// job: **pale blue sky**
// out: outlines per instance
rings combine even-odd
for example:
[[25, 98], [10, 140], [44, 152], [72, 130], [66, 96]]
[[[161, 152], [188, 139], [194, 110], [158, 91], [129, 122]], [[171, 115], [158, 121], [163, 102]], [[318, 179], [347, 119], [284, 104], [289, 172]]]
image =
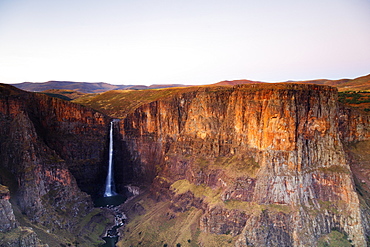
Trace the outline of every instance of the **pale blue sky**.
[[278, 1], [258, 0], [151, 0], [0, 0], [0, 83], [15, 83], [27, 81], [40, 82], [51, 80], [64, 80], [97, 82], [101, 81], [116, 84], [157, 84], [161, 83], [208, 84], [224, 80], [247, 79], [271, 82], [293, 80], [354, 78], [370, 73], [370, 0], [282, 0]]

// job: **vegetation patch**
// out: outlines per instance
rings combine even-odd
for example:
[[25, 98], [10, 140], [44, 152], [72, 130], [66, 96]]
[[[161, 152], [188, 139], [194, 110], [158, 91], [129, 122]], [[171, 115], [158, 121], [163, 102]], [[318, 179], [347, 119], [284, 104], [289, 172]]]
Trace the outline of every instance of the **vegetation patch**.
[[181, 180], [179, 180], [172, 184], [170, 188], [172, 190], [177, 194], [183, 194], [189, 191], [196, 197], [201, 198], [203, 198], [205, 202], [211, 205], [215, 205], [221, 203], [221, 199], [220, 194], [221, 190], [215, 190], [203, 184], [201, 185], [196, 185], [192, 183], [185, 179]]
[[259, 215], [262, 211], [267, 210], [271, 212], [280, 212], [288, 214], [297, 209], [289, 205], [275, 204], [258, 204], [254, 202], [248, 202], [244, 201], [232, 200], [222, 201], [220, 196], [221, 190], [214, 190], [208, 186], [202, 185], [196, 185], [189, 182], [189, 181], [185, 179], [183, 180], [179, 180], [172, 184], [170, 188], [172, 190], [177, 194], [183, 194], [189, 191], [196, 197], [203, 198], [206, 203], [211, 207], [216, 206], [220, 206], [225, 208], [229, 210], [239, 210], [252, 215]]
[[360, 162], [361, 161], [366, 161], [370, 160], [370, 141], [360, 141], [362, 142], [353, 143], [350, 145], [349, 146], [350, 151], [356, 155]]
[[228, 177], [233, 178], [241, 177], [243, 176], [247, 176], [253, 178], [255, 178], [259, 170], [260, 166], [254, 159], [254, 158], [250, 156], [238, 155], [240, 154], [229, 157], [220, 157], [216, 158], [216, 159], [213, 166], [211, 167], [218, 169], [222, 169]]
[[9, 192], [9, 191], [8, 187], [5, 186], [0, 184], [0, 194], [8, 194]]
[[343, 92], [339, 92], [338, 95], [338, 101], [346, 105], [357, 108], [366, 112], [370, 112], [370, 91], [345, 91]]
[[226, 247], [231, 246], [229, 247], [235, 246], [235, 241], [237, 240], [238, 236], [233, 237], [233, 236], [225, 234], [221, 234], [219, 235], [215, 234], [211, 234], [203, 232], [201, 232], [199, 236], [199, 243], [201, 244], [196, 246], [203, 246], [222, 247]]
[[166, 202], [156, 202], [146, 197], [145, 199], [138, 201], [145, 209], [145, 214], [136, 216], [126, 224], [124, 228], [123, 239], [116, 245], [120, 247], [129, 246], [175, 246], [179, 244], [182, 246], [198, 246], [198, 238], [200, 233], [199, 226], [200, 217], [202, 213], [202, 210], [193, 208], [183, 213], [175, 213], [170, 210], [170, 203]]
[[258, 204], [254, 202], [249, 202], [234, 200], [228, 200], [224, 202], [224, 207], [230, 210], [239, 210], [243, 211], [247, 214], [252, 215], [258, 215], [262, 213], [260, 212], [267, 210], [271, 212], [288, 214], [298, 209], [295, 208], [295, 207], [287, 205], [277, 204]]
[[318, 245], [316, 246], [321, 247], [349, 247], [353, 246], [350, 240], [349, 241], [347, 235], [335, 230], [333, 230], [328, 234], [319, 238]]
[[315, 217], [320, 214], [331, 214], [340, 215], [346, 217], [350, 217], [351, 213], [352, 214], [349, 210], [348, 205], [346, 202], [341, 200], [333, 201], [315, 200], [309, 199], [308, 202], [310, 206], [302, 205], [304, 204], [301, 205], [306, 212], [313, 217]]
[[346, 174], [350, 174], [351, 172], [345, 167], [338, 165], [333, 165], [329, 167], [321, 167], [317, 170], [324, 172], [343, 173]]
[[35, 239], [36, 235], [32, 229], [31, 228], [23, 227], [20, 227], [16, 228], [11, 230], [11, 231], [4, 233], [0, 232], [0, 246], [17, 246], [22, 243], [27, 243]]

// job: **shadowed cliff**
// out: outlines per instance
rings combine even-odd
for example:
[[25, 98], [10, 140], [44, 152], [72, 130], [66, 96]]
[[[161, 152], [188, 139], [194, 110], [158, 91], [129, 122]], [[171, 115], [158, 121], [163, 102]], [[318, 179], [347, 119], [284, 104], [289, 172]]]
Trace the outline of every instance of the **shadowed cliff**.
[[[99, 221], [104, 221], [97, 211], [93, 209], [91, 195], [98, 195], [99, 185], [103, 183], [106, 169], [105, 161], [108, 125], [110, 118], [91, 109], [41, 94], [28, 93], [7, 85], [0, 85], [0, 182], [9, 186], [11, 194], [10, 199], [17, 219], [22, 226], [32, 226], [45, 243], [53, 246], [74, 241], [86, 246], [99, 242], [98, 235], [88, 240], [83, 237], [95, 233], [96, 222], [90, 220], [94, 217]], [[100, 235], [105, 228], [104, 222], [103, 229], [98, 230]], [[90, 224], [90, 229], [85, 227], [86, 223]], [[12, 232], [20, 229], [13, 227]], [[10, 218], [13, 212], [8, 210]]]

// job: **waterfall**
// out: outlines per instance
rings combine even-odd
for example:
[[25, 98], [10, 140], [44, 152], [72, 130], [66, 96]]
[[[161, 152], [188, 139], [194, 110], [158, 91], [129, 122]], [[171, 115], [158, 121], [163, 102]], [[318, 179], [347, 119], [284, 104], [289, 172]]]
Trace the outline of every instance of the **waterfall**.
[[114, 182], [113, 171], [113, 120], [110, 124], [110, 128], [109, 145], [109, 160], [108, 173], [107, 173], [105, 189], [104, 197], [110, 197], [116, 195]]

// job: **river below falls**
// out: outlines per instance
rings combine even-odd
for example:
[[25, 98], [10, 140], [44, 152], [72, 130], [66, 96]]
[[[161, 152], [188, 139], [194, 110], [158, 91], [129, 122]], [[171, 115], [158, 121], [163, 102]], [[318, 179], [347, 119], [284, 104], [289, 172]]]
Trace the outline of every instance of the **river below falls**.
[[125, 202], [126, 198], [121, 195], [113, 195], [115, 196], [97, 198], [94, 203], [95, 207], [104, 207], [109, 209], [115, 216], [115, 220], [114, 224], [112, 228], [108, 229], [103, 239], [106, 243], [100, 246], [103, 247], [115, 247], [117, 242], [119, 238], [118, 233], [118, 228], [122, 227], [124, 224], [126, 217], [124, 213], [119, 210], [117, 206], [118, 206]]

